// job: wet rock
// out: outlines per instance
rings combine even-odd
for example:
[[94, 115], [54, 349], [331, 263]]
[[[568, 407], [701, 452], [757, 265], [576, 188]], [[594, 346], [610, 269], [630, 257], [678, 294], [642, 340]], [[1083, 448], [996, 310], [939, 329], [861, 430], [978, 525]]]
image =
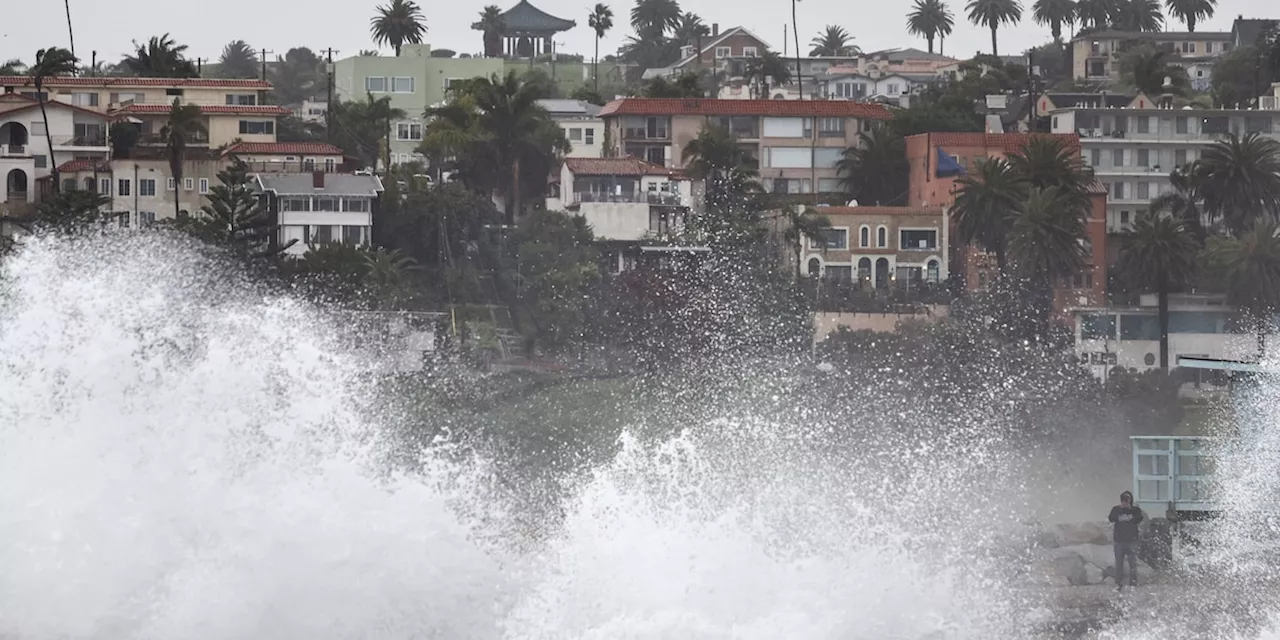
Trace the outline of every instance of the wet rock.
[[1098, 566], [1090, 563], [1085, 565], [1084, 578], [1085, 576], [1085, 584], [1092, 585], [1101, 584], [1106, 578], [1106, 572]]
[[1058, 547], [1067, 547], [1084, 544], [1099, 545], [1109, 545], [1111, 541], [1110, 527], [1106, 523], [1096, 522], [1087, 522], [1083, 523], [1067, 523], [1052, 525], [1045, 530], [1047, 546]]
[[1090, 584], [1087, 582], [1086, 561], [1077, 554], [1064, 554], [1054, 558], [1052, 565], [1055, 574], [1066, 580], [1067, 584], [1074, 586]]

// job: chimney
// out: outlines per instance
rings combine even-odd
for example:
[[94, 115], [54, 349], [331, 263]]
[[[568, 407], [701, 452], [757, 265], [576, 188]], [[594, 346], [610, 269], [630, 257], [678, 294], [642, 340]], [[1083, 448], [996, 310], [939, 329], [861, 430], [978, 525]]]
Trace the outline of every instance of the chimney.
[[325, 185], [325, 173], [322, 171], [312, 171], [313, 183], [313, 188], [318, 189], [324, 189]]
[[713, 23], [711, 26], [711, 33], [712, 37], [718, 36], [719, 31], [719, 27], [718, 23]]

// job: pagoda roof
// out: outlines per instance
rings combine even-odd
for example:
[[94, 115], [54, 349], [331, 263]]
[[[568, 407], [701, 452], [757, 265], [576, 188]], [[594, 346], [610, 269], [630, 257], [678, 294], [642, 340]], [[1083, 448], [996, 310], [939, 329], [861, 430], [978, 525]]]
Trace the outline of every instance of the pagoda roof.
[[526, 0], [522, 0], [502, 14], [504, 31], [508, 33], [533, 32], [556, 32], [565, 31], [576, 26], [576, 22], [572, 20], [565, 20], [551, 15], [535, 7]]

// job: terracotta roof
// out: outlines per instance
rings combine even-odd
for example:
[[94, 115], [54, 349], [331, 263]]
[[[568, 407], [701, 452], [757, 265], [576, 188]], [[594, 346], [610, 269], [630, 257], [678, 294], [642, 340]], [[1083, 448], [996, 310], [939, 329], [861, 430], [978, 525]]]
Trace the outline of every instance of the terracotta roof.
[[240, 154], [251, 155], [255, 154], [268, 155], [311, 155], [340, 156], [344, 154], [341, 149], [333, 145], [325, 143], [291, 142], [263, 143], [241, 142], [226, 150], [223, 155]]
[[598, 116], [625, 115], [693, 115], [807, 117], [855, 117], [888, 120], [892, 115], [883, 105], [844, 100], [750, 100], [683, 98], [621, 98], [607, 103], [600, 111]]
[[[0, 114], [8, 114], [20, 112], [29, 109], [36, 109], [40, 106], [38, 100], [15, 94], [0, 94]], [[103, 113], [56, 100], [48, 100], [45, 108], [64, 108], [83, 113], [103, 118], [107, 117]]]
[[1090, 195], [1101, 195], [1105, 196], [1109, 195], [1108, 187], [1099, 181], [1095, 180], [1085, 187], [1087, 191]]
[[882, 206], [828, 206], [826, 207], [812, 207], [808, 210], [814, 214], [825, 215], [865, 215], [874, 216], [897, 215], [917, 215], [921, 216], [936, 215], [943, 215], [943, 209], [939, 207]]
[[[87, 77], [55, 76], [44, 79], [44, 85], [50, 87], [75, 86], [94, 87], [194, 87], [240, 89], [258, 89], [265, 90], [273, 88], [270, 83], [260, 80], [236, 79], [178, 78], [131, 77], [117, 77], [95, 76]], [[33, 78], [29, 76], [0, 76], [0, 86], [10, 86], [17, 87], [34, 86]]]
[[672, 176], [684, 176], [682, 171], [675, 169], [670, 169], [649, 163], [632, 156], [612, 158], [567, 158], [563, 161], [576, 176], [642, 176], [649, 175]]
[[[67, 162], [58, 167], [58, 172], [69, 173], [88, 171], [94, 171], [94, 161], [87, 159], [76, 159]], [[104, 172], [110, 172], [111, 168], [110, 163], [103, 161], [97, 162], [97, 171]]]
[[[269, 115], [282, 116], [291, 115], [291, 111], [279, 105], [198, 105], [202, 114], [217, 115]], [[172, 108], [170, 104], [131, 104], [110, 112], [114, 115], [119, 114], [168, 114]]]
[[919, 136], [928, 136], [929, 142], [932, 146], [947, 149], [952, 147], [997, 149], [1005, 153], [1020, 152], [1034, 136], [1047, 136], [1063, 140], [1068, 149], [1076, 150], [1080, 148], [1079, 134], [984, 133], [973, 133], [943, 132], [941, 133], [916, 134]]

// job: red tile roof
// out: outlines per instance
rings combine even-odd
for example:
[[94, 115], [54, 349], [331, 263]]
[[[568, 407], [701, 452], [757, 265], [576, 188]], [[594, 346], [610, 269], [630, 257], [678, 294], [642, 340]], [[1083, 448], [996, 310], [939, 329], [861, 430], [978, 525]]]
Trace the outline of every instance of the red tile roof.
[[[188, 87], [267, 90], [272, 88], [271, 83], [260, 80], [238, 79], [120, 77], [91, 76], [87, 77], [57, 76], [45, 78], [44, 82], [45, 86], [52, 87], [74, 86], [83, 87]], [[26, 76], [0, 76], [0, 86], [19, 87], [34, 86], [33, 78]]]
[[[292, 111], [277, 105], [198, 105], [202, 114], [217, 115], [264, 115], [281, 116], [290, 115]], [[112, 115], [135, 114], [168, 114], [172, 107], [168, 104], [133, 104], [111, 111]]]
[[1030, 140], [1037, 136], [1046, 136], [1063, 140], [1069, 150], [1080, 150], [1079, 134], [1011, 133], [942, 132], [938, 133], [916, 134], [920, 136], [927, 136], [931, 146], [945, 148], [976, 148], [997, 149], [1005, 153], [1020, 152]]
[[1090, 195], [1101, 195], [1105, 196], [1109, 195], [1109, 190], [1104, 184], [1097, 180], [1095, 180], [1085, 187], [1087, 191]]
[[[30, 109], [35, 109], [39, 107], [39, 102], [34, 99], [15, 94], [0, 94], [0, 114], [8, 114], [21, 112]], [[46, 101], [46, 108], [65, 108], [82, 113], [104, 118], [107, 117], [100, 112], [88, 109], [56, 100]]]
[[808, 117], [853, 117], [886, 120], [893, 117], [884, 105], [846, 100], [755, 100], [676, 98], [621, 98], [608, 103], [598, 112], [601, 117], [616, 115], [690, 115]]
[[301, 143], [289, 142], [263, 143], [241, 142], [227, 149], [223, 155], [239, 154], [252, 155], [301, 155], [324, 156], [342, 156], [343, 152], [339, 147], [325, 143]]
[[662, 176], [683, 177], [683, 172], [677, 169], [670, 169], [646, 162], [633, 156], [612, 158], [567, 158], [563, 161], [576, 176], [642, 176], [649, 175]]
[[[58, 172], [68, 173], [94, 171], [94, 161], [87, 159], [76, 159], [67, 162], [58, 167]], [[97, 171], [104, 172], [110, 172], [111, 168], [109, 163], [104, 161], [97, 162]]]

